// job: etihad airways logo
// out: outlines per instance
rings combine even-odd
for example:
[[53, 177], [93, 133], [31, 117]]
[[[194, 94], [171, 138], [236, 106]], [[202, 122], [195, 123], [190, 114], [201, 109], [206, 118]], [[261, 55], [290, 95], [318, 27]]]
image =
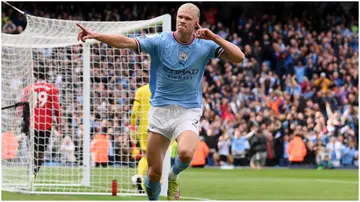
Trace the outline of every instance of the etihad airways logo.
[[198, 69], [188, 69], [174, 70], [167, 67], [163, 67], [163, 71], [165, 72], [167, 77], [171, 79], [180, 81], [187, 80], [192, 80], [193, 76], [194, 76], [200, 72], [200, 70]]
[[198, 73], [199, 71], [199, 69], [190, 69], [174, 70], [167, 67], [163, 67], [164, 72], [172, 74], [181, 75], [193, 75]]

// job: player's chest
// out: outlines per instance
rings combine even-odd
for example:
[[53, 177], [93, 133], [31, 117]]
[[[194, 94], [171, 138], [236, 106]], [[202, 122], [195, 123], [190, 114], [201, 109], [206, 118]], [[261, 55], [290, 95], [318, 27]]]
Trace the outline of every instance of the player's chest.
[[200, 66], [204, 65], [205, 62], [206, 64], [206, 53], [198, 44], [188, 45], [181, 45], [177, 43], [167, 43], [169, 44], [164, 44], [161, 49], [160, 51], [161, 51], [160, 59], [162, 63], [172, 69], [182, 69], [187, 68], [191, 66]]

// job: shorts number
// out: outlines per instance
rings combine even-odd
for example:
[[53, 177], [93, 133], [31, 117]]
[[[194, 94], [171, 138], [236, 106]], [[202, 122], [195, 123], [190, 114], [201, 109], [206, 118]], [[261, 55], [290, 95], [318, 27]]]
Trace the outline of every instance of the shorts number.
[[36, 108], [37, 107], [43, 107], [46, 103], [48, 99], [48, 94], [45, 92], [34, 92], [34, 98], [33, 96], [35, 105], [34, 107]]

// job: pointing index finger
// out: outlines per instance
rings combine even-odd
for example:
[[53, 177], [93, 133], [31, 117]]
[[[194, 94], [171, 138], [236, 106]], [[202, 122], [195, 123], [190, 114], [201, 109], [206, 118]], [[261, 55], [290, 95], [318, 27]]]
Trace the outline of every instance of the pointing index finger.
[[197, 21], [197, 25], [199, 29], [203, 29], [202, 28], [200, 24], [199, 21]]
[[80, 24], [76, 23], [76, 25], [84, 31], [88, 31], [83, 27], [80, 25]]

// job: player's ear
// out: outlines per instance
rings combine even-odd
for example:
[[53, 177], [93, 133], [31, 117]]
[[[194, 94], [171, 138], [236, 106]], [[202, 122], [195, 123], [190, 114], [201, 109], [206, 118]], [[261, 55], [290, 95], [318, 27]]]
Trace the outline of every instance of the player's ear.
[[195, 23], [195, 30], [196, 30], [200, 29], [199, 25], [198, 27], [199, 21], [198, 19]]
[[200, 21], [199, 18], [196, 22], [196, 26], [195, 24], [196, 28], [196, 31], [198, 29], [202, 29], [201, 24], [200, 26]]

